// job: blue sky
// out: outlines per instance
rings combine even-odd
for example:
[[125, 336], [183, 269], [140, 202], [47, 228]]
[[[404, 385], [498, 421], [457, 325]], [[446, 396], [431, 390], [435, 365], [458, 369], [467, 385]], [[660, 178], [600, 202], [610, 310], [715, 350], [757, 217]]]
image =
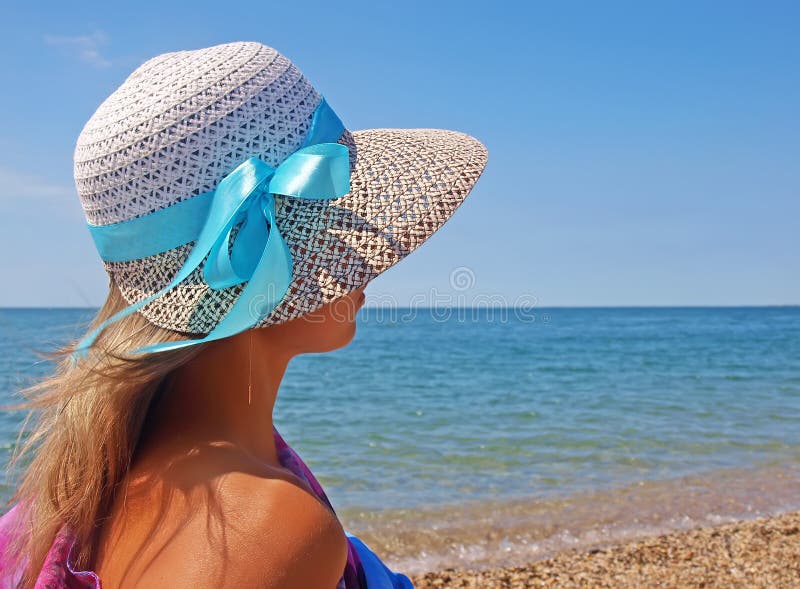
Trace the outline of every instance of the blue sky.
[[800, 5], [796, 2], [702, 2], [688, 2], [282, 2], [182, 3], [141, 1], [113, 6], [106, 2], [20, 3], [5, 8], [0, 39], [0, 72], [2, 76], [0, 146], [2, 285], [0, 306], [96, 306], [106, 297], [107, 279], [89, 237], [72, 179], [72, 153], [79, 131], [97, 107], [139, 64], [156, 54], [238, 40], [257, 40], [282, 51], [310, 78], [350, 129], [431, 127], [461, 130], [481, 139], [489, 147], [489, 164], [469, 200], [427, 244], [373, 282], [367, 293], [409, 301], [416, 293], [450, 292], [450, 276], [458, 267], [469, 267], [475, 283], [463, 296], [494, 295], [511, 303], [523, 296], [542, 306], [800, 304], [800, 60]]

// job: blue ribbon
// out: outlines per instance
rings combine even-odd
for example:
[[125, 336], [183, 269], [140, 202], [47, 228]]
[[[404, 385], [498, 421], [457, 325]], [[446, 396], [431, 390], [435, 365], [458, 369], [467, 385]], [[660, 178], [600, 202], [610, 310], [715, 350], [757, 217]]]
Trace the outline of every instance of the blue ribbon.
[[[214, 191], [198, 195], [147, 215], [118, 223], [102, 226], [88, 225], [101, 259], [114, 262], [129, 261], [153, 255], [196, 241], [187, 260], [168, 285], [157, 292], [115, 314], [83, 338], [73, 351], [73, 358], [85, 357], [88, 349], [105, 327], [131, 314], [163, 295], [184, 280], [209, 256], [203, 268], [204, 281], [213, 289], [218, 290], [247, 282], [234, 305], [211, 332], [204, 338], [154, 344], [138, 348], [130, 353], [152, 353], [180, 348], [229, 337], [252, 327], [280, 303], [290, 286], [293, 266], [291, 254], [276, 224], [274, 194], [310, 199], [334, 199], [350, 193], [349, 150], [336, 142], [345, 130], [341, 121], [323, 98], [315, 112], [304, 144], [275, 169], [256, 157], [249, 158], [221, 180]], [[230, 232], [241, 223], [233, 240]]]

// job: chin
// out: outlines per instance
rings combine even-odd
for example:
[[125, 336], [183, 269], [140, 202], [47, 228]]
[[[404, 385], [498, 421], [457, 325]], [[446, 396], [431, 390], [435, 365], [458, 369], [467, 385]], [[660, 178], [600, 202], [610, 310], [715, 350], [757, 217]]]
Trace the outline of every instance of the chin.
[[344, 332], [340, 342], [334, 349], [342, 348], [350, 344], [354, 338], [356, 331], [356, 323], [351, 321], [343, 331]]
[[349, 323], [337, 325], [335, 329], [328, 330], [324, 337], [317, 339], [318, 345], [309, 352], [316, 353], [321, 353], [333, 351], [347, 346], [354, 338], [356, 331], [356, 325], [354, 321]]

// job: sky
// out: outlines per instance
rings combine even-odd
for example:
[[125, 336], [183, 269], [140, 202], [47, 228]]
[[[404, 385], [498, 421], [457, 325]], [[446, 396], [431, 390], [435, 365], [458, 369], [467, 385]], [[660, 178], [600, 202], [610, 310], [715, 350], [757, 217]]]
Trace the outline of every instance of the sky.
[[267, 43], [291, 59], [325, 97], [348, 128], [440, 128], [467, 132], [489, 148], [489, 164], [466, 202], [426, 244], [370, 283], [368, 297], [408, 302], [421, 294], [447, 293], [468, 304], [484, 296], [513, 305], [523, 300], [540, 306], [759, 305], [800, 304], [800, 34], [800, 3], [764, 1], [576, 2], [359, 2], [138, 2], [116, 5], [98, 1], [15, 3], [4, 8], [0, 39], [0, 204], [0, 245], [2, 249], [0, 306], [99, 306], [106, 297], [108, 280], [90, 238], [72, 178], [74, 141], [95, 109], [139, 65], [156, 54], [246, 40]]

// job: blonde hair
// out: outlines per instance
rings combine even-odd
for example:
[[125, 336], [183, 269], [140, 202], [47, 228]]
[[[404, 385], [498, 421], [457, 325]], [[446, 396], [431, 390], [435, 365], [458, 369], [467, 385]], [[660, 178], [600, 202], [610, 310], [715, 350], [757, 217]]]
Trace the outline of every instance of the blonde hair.
[[[13, 501], [25, 508], [21, 526], [8, 549], [14, 553], [6, 556], [24, 569], [21, 587], [32, 588], [57, 533], [65, 526], [75, 537], [74, 564], [83, 568], [90, 564], [95, 551], [94, 532], [110, 508], [116, 490], [128, 471], [150, 406], [155, 397], [168, 387], [171, 373], [199, 353], [206, 344], [141, 356], [126, 355], [125, 351], [147, 344], [196, 337], [156, 327], [136, 312], [112, 324], [101, 333], [86, 358], [74, 365], [71, 356], [77, 340], [50, 352], [38, 352], [39, 356], [54, 362], [56, 366], [52, 375], [21, 391], [26, 400], [10, 409], [28, 409], [10, 467], [23, 470]], [[116, 286], [111, 283], [108, 297], [88, 327], [87, 332], [128, 305]]]

